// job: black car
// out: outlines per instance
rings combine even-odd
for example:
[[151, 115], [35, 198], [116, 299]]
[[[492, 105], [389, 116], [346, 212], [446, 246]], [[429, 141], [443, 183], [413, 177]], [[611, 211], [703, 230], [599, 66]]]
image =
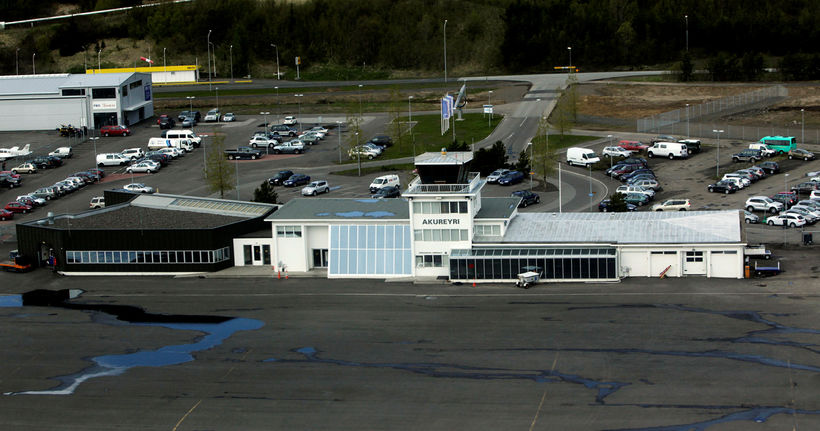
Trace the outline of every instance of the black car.
[[77, 172], [71, 175], [82, 179], [86, 184], [90, 184], [99, 181], [100, 177], [95, 174], [93, 174], [89, 172], [83, 172]]
[[310, 176], [303, 174], [293, 174], [286, 180], [282, 183], [286, 187], [293, 187], [299, 185], [306, 184], [310, 182]]
[[382, 147], [388, 147], [392, 145], [393, 144], [392, 140], [389, 136], [383, 135], [379, 135], [374, 137], [369, 141], [369, 142], [379, 146]]
[[21, 182], [20, 178], [15, 178], [8, 174], [0, 174], [0, 187], [4, 187], [9, 188], [19, 187]]
[[175, 126], [175, 122], [173, 118], [169, 117], [161, 117], [159, 121], [159, 125], [160, 129], [170, 129], [174, 127]]
[[284, 181], [291, 177], [293, 174], [293, 172], [289, 170], [282, 170], [272, 177], [268, 179], [269, 184], [274, 185], [282, 185]]
[[146, 159], [154, 161], [158, 163], [163, 167], [168, 165], [170, 158], [167, 154], [151, 151], [146, 154], [144, 158], [134, 161], [132, 164], [138, 163]]
[[798, 199], [797, 193], [791, 192], [780, 192], [770, 196], [772, 200], [783, 203], [785, 209], [789, 208], [798, 202], [799, 198]]
[[641, 169], [639, 169], [620, 176], [620, 180], [623, 181], [627, 181], [630, 179], [639, 175], [646, 174], [652, 174], [654, 177], [654, 173], [651, 169], [645, 168]]
[[181, 122], [182, 121], [187, 117], [190, 115], [190, 111], [186, 111], [181, 111], [177, 118], [177, 120]]
[[386, 186], [381, 188], [372, 195], [372, 198], [378, 199], [389, 198], [397, 198], [401, 196], [400, 189], [395, 186]]
[[97, 168], [91, 168], [93, 169], [89, 169], [88, 172], [93, 173], [97, 175], [101, 178], [104, 178], [105, 176], [105, 172], [103, 169]]
[[780, 172], [779, 166], [776, 162], [772, 161], [764, 161], [757, 164], [757, 166], [758, 166], [764, 170], [767, 174], [775, 174]]
[[798, 184], [791, 187], [791, 191], [792, 191], [798, 194], [803, 193], [808, 194], [816, 190], [820, 190], [820, 183], [816, 182], [805, 182]]
[[[613, 210], [611, 207], [611, 203], [610, 199], [604, 199], [599, 203], [598, 208], [599, 212], [609, 212]], [[633, 204], [626, 203], [626, 207], [627, 211], [637, 211], [637, 206]]]
[[708, 185], [707, 188], [709, 192], [716, 192], [728, 194], [736, 192], [739, 189], [734, 184], [726, 181], [720, 181], [716, 183]]
[[40, 156], [28, 161], [35, 165], [39, 169], [44, 169], [55, 168], [62, 165], [62, 160], [56, 157], [48, 156]]
[[522, 198], [518, 206], [519, 207], [526, 207], [532, 204], [536, 204], [540, 202], [540, 197], [539, 195], [528, 190], [520, 190], [512, 193], [510, 196]]

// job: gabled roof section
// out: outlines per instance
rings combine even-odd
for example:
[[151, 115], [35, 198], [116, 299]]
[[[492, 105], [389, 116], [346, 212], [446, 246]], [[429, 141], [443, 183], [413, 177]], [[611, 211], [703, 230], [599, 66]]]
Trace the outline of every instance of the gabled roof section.
[[546, 242], [573, 243], [661, 244], [718, 243], [738, 243], [742, 241], [741, 217], [738, 210], [722, 211], [629, 212], [625, 213], [520, 213], [511, 221], [502, 241], [513, 243], [542, 243]]
[[443, 151], [441, 152], [426, 152], [415, 157], [414, 165], [462, 165], [473, 159], [473, 152], [451, 152]]
[[283, 220], [311, 221], [320, 220], [400, 220], [409, 221], [409, 203], [405, 198], [391, 199], [314, 198], [297, 198], [286, 203], [274, 213], [267, 217], [266, 221], [276, 222]]
[[506, 219], [512, 216], [515, 211], [520, 200], [520, 197], [483, 197], [481, 200], [481, 208], [474, 218], [477, 219]]
[[263, 216], [275, 209], [278, 205], [261, 203], [185, 196], [158, 194], [138, 195], [130, 204], [137, 207], [195, 212], [220, 215], [251, 218]]

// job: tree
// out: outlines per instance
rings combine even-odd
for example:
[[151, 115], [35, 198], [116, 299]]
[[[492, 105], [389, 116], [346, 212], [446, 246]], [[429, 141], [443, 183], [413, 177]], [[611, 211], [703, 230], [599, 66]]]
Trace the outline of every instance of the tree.
[[220, 198], [224, 198], [224, 193], [235, 188], [235, 168], [226, 160], [224, 152], [224, 136], [216, 135], [206, 153], [206, 164], [204, 174], [209, 191], [220, 193]]
[[261, 183], [259, 187], [255, 189], [254, 194], [253, 201], [256, 202], [276, 204], [278, 200], [278, 196], [274, 186], [270, 184], [267, 180], [266, 180]]
[[531, 166], [531, 162], [529, 153], [526, 147], [519, 155], [518, 160], [514, 166], [514, 170], [520, 171], [526, 175], [532, 171]]
[[615, 192], [610, 197], [609, 211], [614, 212], [627, 212], [627, 204], [625, 200], [625, 194]]
[[484, 148], [480, 149], [474, 153], [473, 161], [471, 166], [472, 170], [480, 172], [484, 176], [499, 168], [503, 168], [507, 167], [507, 159], [506, 150], [503, 142], [499, 140], [494, 143], [492, 147], [488, 149]]
[[470, 151], [470, 146], [464, 141], [463, 140], [460, 144], [457, 140], [448, 145], [447, 147], [447, 151]]
[[533, 158], [532, 163], [534, 171], [541, 176], [543, 183], [546, 185], [548, 178], [553, 175], [557, 161], [556, 145], [550, 148], [549, 143], [549, 124], [544, 117], [539, 123], [538, 136], [546, 136], [543, 142], [534, 139]]

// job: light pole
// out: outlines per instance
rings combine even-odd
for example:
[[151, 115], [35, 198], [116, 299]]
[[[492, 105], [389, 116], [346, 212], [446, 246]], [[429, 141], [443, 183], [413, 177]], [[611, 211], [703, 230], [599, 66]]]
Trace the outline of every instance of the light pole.
[[235, 168], [236, 184], [237, 200], [240, 200], [239, 182], [238, 165], [238, 158], [239, 157], [235, 158]]
[[212, 88], [211, 87], [211, 81], [210, 50], [210, 35], [213, 31], [209, 29], [207, 36], [207, 43], [206, 47], [207, 53], [208, 62], [209, 86], [209, 92]]
[[784, 192], [788, 192], [787, 179], [789, 176], [789, 174], [787, 173], [785, 174], [784, 175]]
[[688, 15], [685, 15], [685, 25], [686, 31], [685, 29], [686, 47], [686, 51], [688, 54], [689, 48], [689, 40], [688, 21]]
[[342, 134], [341, 125], [344, 122], [336, 120], [336, 124], [337, 122], [338, 136], [338, 144], [339, 164], [343, 163], [342, 162], [342, 151], [341, 136]]
[[533, 166], [532, 168], [533, 160], [533, 143], [529, 141], [528, 146], [529, 144], [530, 154], [530, 167], [529, 171], [530, 181], [530, 191], [532, 191], [533, 187]]
[[446, 50], [447, 52], [446, 33], [446, 28], [448, 20], [445, 19], [443, 29], [443, 42], [444, 50], [444, 81], [446, 86], [447, 80], [447, 57]]
[[[612, 141], [613, 135], [609, 134], [611, 135], [607, 135], [607, 137], [609, 140], [609, 145], [611, 148], [612, 144]], [[609, 156], [610, 160], [610, 168], [614, 167], [613, 166], [613, 157], [611, 153], [610, 154]], [[611, 177], [612, 179], [612, 173], [610, 173]]]
[[301, 133], [302, 129], [301, 108], [301, 99], [304, 95], [300, 93], [301, 94], [297, 94], [293, 95], [297, 98], [298, 106], [298, 111], [297, 122], [299, 126], [299, 132]]
[[356, 147], [358, 170], [358, 175], [360, 178], [361, 174], [361, 153], [362, 149], [359, 146], [359, 132], [355, 132], [356, 140]]
[[279, 119], [280, 115], [280, 111], [279, 92], [279, 87], [277, 86], [275, 86], [276, 93], [277, 111], [277, 124], [280, 120]]
[[572, 55], [572, 50], [571, 46], [568, 46], [567, 49], [568, 49], [569, 57], [569, 73], [572, 73], [573, 68], [572, 63], [572, 59], [571, 61]]
[[268, 128], [267, 115], [271, 114], [269, 113], [271, 112], [260, 112], [260, 114], [264, 116], [265, 131], [268, 132]]
[[588, 164], [589, 174], [589, 195], [588, 193], [589, 199], [589, 207], [591, 210], [592, 206], [593, 196], [592, 189], [592, 185], [591, 170], [592, 164]]
[[216, 96], [216, 101], [217, 119], [217, 123], [219, 123], [220, 119], [219, 108], [218, 89], [218, 85], [216, 88], [215, 86]]
[[101, 47], [98, 51], [98, 74], [101, 70], [101, 52], [102, 48]]
[[88, 137], [90, 138], [87, 138], [93, 142], [94, 150], [94, 165], [96, 168], [97, 162], [97, 153], [96, 144], [99, 137]]
[[804, 125], [805, 117], [804, 112], [804, 108], [801, 108], [801, 145], [805, 145]]
[[713, 129], [713, 132], [716, 133], [717, 137], [717, 145], [716, 166], [716, 178], [720, 177], [719, 176], [719, 163], [720, 141], [720, 133], [724, 133], [724, 130], [720, 129]]
[[686, 109], [687, 115], [686, 113], [687, 119], [687, 139], [691, 138], [690, 137], [690, 117], [689, 104], [686, 104]]
[[490, 112], [488, 118], [488, 128], [491, 127], [492, 114], [491, 97], [493, 90], [489, 90], [488, 95], [488, 104], [490, 107]]
[[19, 75], [19, 52], [20, 48], [17, 48], [16, 50], [15, 57], [16, 71], [16, 75]]
[[230, 67], [231, 82], [232, 80], [232, 83], [234, 79], [233, 76], [232, 56], [232, 51], [233, 45], [230, 45], [229, 48]]
[[271, 44], [271, 46], [275, 48], [276, 52], [277, 71], [277, 80], [281, 79], [280, 78], [279, 60], [278, 51], [278, 46], [275, 44]]
[[163, 51], [163, 56], [164, 76], [164, 81], [167, 85], [167, 72], [166, 53], [166, 49], [164, 46]]
[[33, 75], [37, 74], [36, 73], [36, 67], [35, 63], [36, 53], [33, 53], [32, 57], [32, 61]]
[[412, 140], [412, 117], [411, 102], [414, 97], [415, 96], [410, 95], [409, 97], [408, 95], [408, 135], [411, 136], [411, 142]]
[[358, 84], [359, 92], [360, 111], [360, 117], [358, 118], [362, 118], [362, 90], [363, 84]]

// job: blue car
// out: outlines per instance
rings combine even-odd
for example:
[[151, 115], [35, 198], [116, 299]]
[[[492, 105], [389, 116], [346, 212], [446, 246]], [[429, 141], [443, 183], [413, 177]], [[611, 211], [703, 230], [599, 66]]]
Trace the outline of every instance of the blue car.
[[307, 184], [311, 181], [311, 177], [307, 175], [303, 174], [294, 174], [282, 183], [286, 187], [291, 187], [299, 185]]
[[501, 185], [509, 185], [516, 184], [522, 182], [524, 178], [524, 173], [517, 171], [512, 172], [508, 173], [498, 179], [498, 183]]

